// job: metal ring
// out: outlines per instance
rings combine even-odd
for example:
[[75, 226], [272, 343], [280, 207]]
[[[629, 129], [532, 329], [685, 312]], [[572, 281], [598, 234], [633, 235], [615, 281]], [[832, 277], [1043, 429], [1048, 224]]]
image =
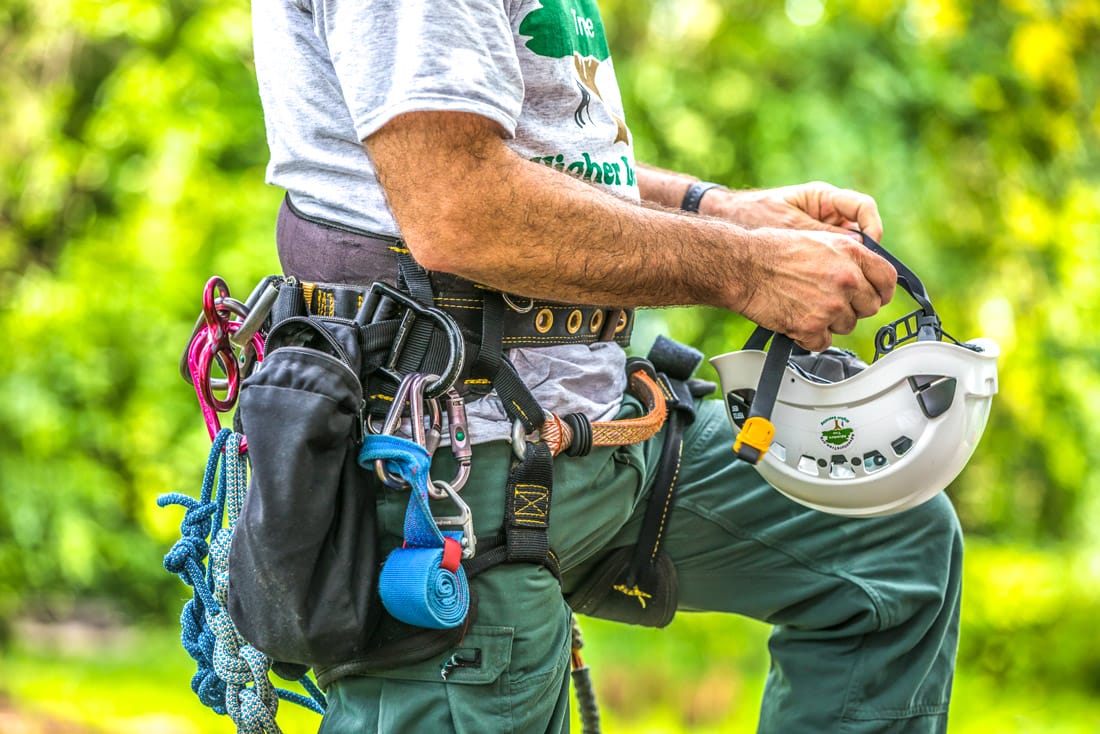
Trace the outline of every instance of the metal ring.
[[518, 418], [513, 420], [511, 435], [511, 443], [514, 454], [518, 460], [523, 461], [526, 459], [526, 434], [522, 423]]
[[615, 332], [617, 334], [623, 331], [626, 327], [629, 321], [626, 310], [622, 310], [620, 313], [619, 323], [616, 325]]
[[534, 308], [535, 302], [535, 298], [529, 298], [529, 302], [525, 307], [521, 307], [516, 304], [508, 294], [501, 293], [502, 297], [506, 304], [516, 312], [522, 314], [528, 313]]

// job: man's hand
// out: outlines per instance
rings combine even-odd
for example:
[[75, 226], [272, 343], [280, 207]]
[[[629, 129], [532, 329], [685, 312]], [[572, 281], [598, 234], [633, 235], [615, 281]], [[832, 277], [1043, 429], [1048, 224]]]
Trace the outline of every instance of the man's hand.
[[888, 262], [845, 235], [823, 232], [776, 229], [757, 229], [754, 233], [767, 239], [760, 254], [755, 289], [739, 311], [755, 322], [789, 336], [802, 347], [812, 351], [822, 351], [831, 344], [831, 334], [850, 334], [858, 319], [873, 315], [892, 298], [898, 274]]
[[882, 239], [883, 227], [876, 203], [872, 197], [856, 191], [838, 188], [825, 182], [812, 182], [803, 184], [763, 190], [730, 191], [714, 189], [704, 196], [700, 213], [725, 219], [749, 228], [768, 227], [821, 230], [849, 234], [859, 229], [877, 241]]

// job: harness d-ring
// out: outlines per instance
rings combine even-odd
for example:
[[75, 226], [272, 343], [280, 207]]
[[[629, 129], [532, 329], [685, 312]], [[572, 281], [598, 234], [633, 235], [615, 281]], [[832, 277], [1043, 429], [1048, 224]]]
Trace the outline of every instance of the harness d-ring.
[[521, 314], [526, 314], [533, 310], [535, 303], [535, 298], [529, 298], [527, 306], [521, 307], [516, 304], [508, 294], [502, 293], [501, 296], [505, 303], [514, 311]]

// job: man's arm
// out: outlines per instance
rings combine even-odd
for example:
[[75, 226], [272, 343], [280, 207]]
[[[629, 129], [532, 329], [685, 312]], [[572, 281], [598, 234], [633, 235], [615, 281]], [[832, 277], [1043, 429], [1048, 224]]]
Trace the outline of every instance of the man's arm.
[[[873, 239], [881, 241], [883, 228], [874, 200], [870, 196], [853, 190], [841, 189], [823, 181], [763, 190], [731, 190], [723, 188], [710, 189], [704, 196], [699, 209], [701, 214], [723, 218], [745, 227], [777, 227], [793, 229], [810, 229], [847, 233], [857, 229], [866, 233]], [[638, 163], [638, 182], [643, 200], [678, 208], [690, 184], [697, 180], [690, 176]]]
[[827, 232], [761, 228], [750, 231], [726, 221], [704, 217], [687, 217], [673, 211], [635, 205], [547, 167], [523, 159], [506, 146], [494, 122], [466, 113], [422, 112], [398, 116], [364, 142], [412, 256], [426, 268], [451, 273], [512, 293], [566, 302], [626, 306], [711, 305], [740, 313], [756, 322], [786, 334], [808, 349], [821, 350], [831, 342], [831, 333], [850, 333], [858, 318], [874, 314], [892, 296], [896, 275], [890, 265], [848, 237]]

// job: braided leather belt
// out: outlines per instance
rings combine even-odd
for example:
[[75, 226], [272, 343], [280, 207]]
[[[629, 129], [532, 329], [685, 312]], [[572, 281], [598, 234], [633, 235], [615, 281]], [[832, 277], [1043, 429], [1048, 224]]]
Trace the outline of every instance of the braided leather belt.
[[[587, 423], [549, 413], [540, 434], [541, 439], [546, 442], [554, 456], [564, 452], [570, 455], [583, 455], [592, 447], [611, 447], [635, 444], [648, 440], [658, 433], [664, 424], [668, 414], [665, 392], [661, 384], [643, 369], [631, 373], [628, 382], [629, 392], [643, 404], [647, 412], [641, 417], [621, 420]], [[577, 435], [587, 431], [589, 436]], [[513, 445], [517, 438], [514, 434]], [[520, 440], [526, 439], [521, 435]]]

